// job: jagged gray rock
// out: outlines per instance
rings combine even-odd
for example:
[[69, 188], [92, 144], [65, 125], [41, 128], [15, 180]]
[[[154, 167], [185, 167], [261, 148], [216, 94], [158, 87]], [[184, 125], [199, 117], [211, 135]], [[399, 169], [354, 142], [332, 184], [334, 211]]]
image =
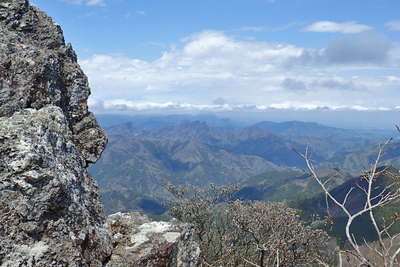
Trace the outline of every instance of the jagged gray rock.
[[[100, 203], [97, 185], [85, 169], [99, 158], [107, 142], [107, 138], [94, 117], [88, 110], [87, 101], [90, 91], [86, 77], [78, 65], [76, 55], [71, 46], [65, 44], [61, 28], [42, 12], [28, 4], [28, 0], [0, 0], [0, 267], [25, 266], [29, 267], [68, 266], [76, 267], [119, 266], [167, 266], [196, 267], [199, 255], [199, 248], [194, 234], [179, 224], [152, 222], [136, 213], [118, 219], [121, 223], [115, 223], [116, 217], [112, 217], [107, 226]], [[122, 243], [128, 240], [136, 240], [133, 245]]]
[[92, 114], [88, 110], [86, 102], [90, 92], [87, 79], [77, 63], [77, 58], [71, 46], [65, 44], [61, 28], [46, 15], [24, 0], [0, 0], [0, 266], [104, 266], [111, 254], [112, 244], [105, 227], [105, 220], [99, 200], [97, 185], [86, 170], [88, 163], [96, 161], [101, 155], [107, 140], [105, 135]]
[[61, 108], [68, 122], [68, 126], [72, 130], [74, 142], [82, 155], [87, 162], [95, 162], [100, 156], [105, 146], [107, 140], [103, 131], [98, 125], [92, 114], [88, 111], [87, 100], [90, 93], [87, 78], [77, 63], [77, 57], [71, 45], [65, 43], [61, 27], [55, 23], [44, 13], [29, 5], [28, 0], [0, 0], [0, 116], [10, 116], [15, 112], [27, 108], [39, 109], [48, 105], [54, 105]]
[[106, 267], [138, 267], [136, 266], [147, 267], [165, 266], [174, 267], [194, 267], [198, 265], [199, 261], [200, 250], [198, 241], [194, 232], [188, 225], [176, 222], [152, 222], [144, 215], [137, 212], [129, 213], [117, 213], [109, 216], [107, 220], [108, 229], [114, 244], [114, 249], [110, 260]]
[[111, 253], [111, 244], [104, 225], [104, 219], [99, 201], [98, 191], [95, 183], [85, 170], [85, 163], [72, 139], [72, 132], [68, 127], [68, 123], [61, 109], [55, 106], [49, 106], [39, 110], [29, 109], [17, 112], [13, 116], [0, 118], [0, 266], [102, 266]]

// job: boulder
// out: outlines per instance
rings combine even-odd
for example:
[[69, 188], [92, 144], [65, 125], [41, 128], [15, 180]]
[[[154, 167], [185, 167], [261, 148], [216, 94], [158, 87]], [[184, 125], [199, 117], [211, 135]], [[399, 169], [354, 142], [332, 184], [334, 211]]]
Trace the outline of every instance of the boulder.
[[114, 249], [110, 260], [106, 267], [132, 267], [136, 266], [151, 267], [161, 267], [165, 266], [178, 267], [194, 267], [198, 265], [200, 252], [199, 244], [193, 230], [189, 225], [176, 222], [151, 221], [145, 216], [137, 212], [129, 213], [117, 213], [109, 216], [107, 220], [108, 230], [114, 245]]

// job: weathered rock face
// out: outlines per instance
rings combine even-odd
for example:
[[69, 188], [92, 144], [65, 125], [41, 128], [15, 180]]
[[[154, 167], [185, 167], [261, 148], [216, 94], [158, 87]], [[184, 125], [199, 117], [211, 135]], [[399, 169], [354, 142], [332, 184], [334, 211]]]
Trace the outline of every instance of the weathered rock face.
[[109, 216], [107, 220], [108, 230], [113, 240], [114, 248], [112, 256], [106, 267], [134, 267], [138, 266], [149, 267], [161, 267], [165, 266], [178, 267], [193, 267], [198, 266], [200, 250], [195, 234], [188, 225], [175, 222], [151, 222], [146, 216], [136, 213], [119, 213]]
[[183, 225], [163, 222], [152, 222], [136, 213], [110, 216], [107, 226], [100, 203], [97, 185], [86, 170], [88, 163], [95, 162], [100, 156], [107, 141], [105, 134], [89, 111], [86, 103], [90, 92], [87, 79], [77, 63], [77, 58], [71, 46], [65, 44], [61, 28], [42, 12], [29, 5], [27, 0], [0, 0], [0, 267], [29, 266], [45, 267], [56, 266], [96, 267], [101, 266], [170, 266], [191, 267], [197, 265], [199, 254], [199, 248], [192, 232]]
[[50, 106], [38, 110], [28, 109], [15, 113], [12, 117], [0, 117], [0, 266], [102, 266], [107, 259], [111, 252], [111, 245], [104, 226], [104, 219], [99, 201], [98, 190], [93, 180], [84, 169], [85, 163], [73, 141], [72, 134], [66, 119], [60, 107]]
[[112, 244], [105, 227], [105, 221], [99, 199], [97, 186], [86, 170], [87, 164], [98, 159], [106, 143], [106, 138], [92, 114], [88, 112], [86, 101], [90, 93], [86, 77], [78, 65], [75, 53], [69, 45], [65, 45], [61, 28], [42, 12], [31, 6], [24, 0], [0, 0], [0, 266], [103, 266], [111, 256]]
[[101, 154], [106, 143], [105, 135], [90, 112], [88, 112], [87, 101], [90, 92], [87, 79], [77, 63], [77, 57], [71, 46], [65, 44], [62, 31], [59, 25], [53, 22], [47, 15], [28, 4], [27, 0], [0, 0], [0, 117], [10, 116], [15, 112], [27, 108], [39, 109], [48, 105], [55, 105], [62, 109], [73, 135], [74, 142], [86, 162], [95, 162]]

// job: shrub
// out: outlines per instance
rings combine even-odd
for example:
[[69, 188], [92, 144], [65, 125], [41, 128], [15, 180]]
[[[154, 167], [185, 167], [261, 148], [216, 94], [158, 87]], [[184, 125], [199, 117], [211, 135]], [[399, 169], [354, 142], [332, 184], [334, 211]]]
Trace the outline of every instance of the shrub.
[[202, 266], [209, 266], [309, 266], [328, 259], [328, 255], [324, 254], [328, 239], [327, 234], [321, 230], [315, 230], [302, 224], [296, 211], [282, 203], [262, 202], [261, 201], [245, 202], [238, 200], [232, 200], [232, 196], [237, 190], [237, 186], [219, 187], [212, 185], [205, 189], [194, 187], [187, 187], [168, 185], [167, 189], [174, 195], [175, 200], [168, 203], [171, 215], [184, 222], [191, 223], [194, 227], [199, 237], [201, 250]]

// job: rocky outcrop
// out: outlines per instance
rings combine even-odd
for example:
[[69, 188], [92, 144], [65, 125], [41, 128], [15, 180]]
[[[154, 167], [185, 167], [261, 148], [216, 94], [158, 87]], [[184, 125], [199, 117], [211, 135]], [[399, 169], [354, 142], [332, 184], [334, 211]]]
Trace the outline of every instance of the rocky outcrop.
[[73, 140], [80, 153], [86, 162], [95, 162], [100, 156], [106, 144], [106, 136], [98, 125], [93, 115], [88, 111], [87, 100], [90, 93], [87, 79], [77, 62], [77, 57], [70, 44], [65, 44], [63, 34], [59, 25], [55, 23], [44, 13], [29, 5], [28, 0], [0, 0], [0, 117], [8, 117], [17, 111], [27, 108], [39, 109], [49, 105], [54, 105], [60, 107], [67, 121], [68, 128], [72, 131]]
[[107, 224], [100, 203], [97, 185], [85, 169], [99, 158], [107, 142], [107, 138], [94, 117], [88, 110], [87, 101], [90, 92], [87, 79], [77, 63], [77, 57], [71, 46], [65, 44], [61, 28], [46, 15], [24, 0], [0, 0], [0, 267], [25, 266], [29, 267], [68, 266], [85, 267], [110, 266], [174, 266], [191, 267], [197, 264], [199, 250], [193, 233], [185, 225], [162, 222], [152, 222], [136, 213], [115, 215], [110, 217]]
[[146, 216], [136, 213], [117, 213], [109, 216], [107, 220], [108, 229], [113, 241], [114, 247], [113, 253], [107, 267], [131, 267], [140, 266], [147, 267], [160, 266], [193, 267], [197, 266], [199, 259], [200, 249], [194, 232], [188, 225], [175, 222], [151, 222]]
[[28, 109], [17, 112], [11, 117], [0, 118], [0, 266], [102, 266], [111, 253], [111, 244], [104, 226], [104, 219], [99, 201], [98, 191], [94, 181], [84, 169], [85, 163], [73, 141], [72, 133], [68, 126], [67, 120], [60, 107], [49, 106], [38, 110]]
[[90, 92], [87, 79], [77, 63], [77, 58], [71, 46], [65, 44], [61, 28], [42, 12], [31, 6], [24, 0], [0, 0], [0, 266], [103, 266], [109, 259], [113, 247], [105, 227], [105, 220], [99, 200], [98, 188], [86, 170], [88, 163], [96, 161], [101, 155], [107, 140], [105, 135], [93, 116], [88, 110], [86, 102]]

